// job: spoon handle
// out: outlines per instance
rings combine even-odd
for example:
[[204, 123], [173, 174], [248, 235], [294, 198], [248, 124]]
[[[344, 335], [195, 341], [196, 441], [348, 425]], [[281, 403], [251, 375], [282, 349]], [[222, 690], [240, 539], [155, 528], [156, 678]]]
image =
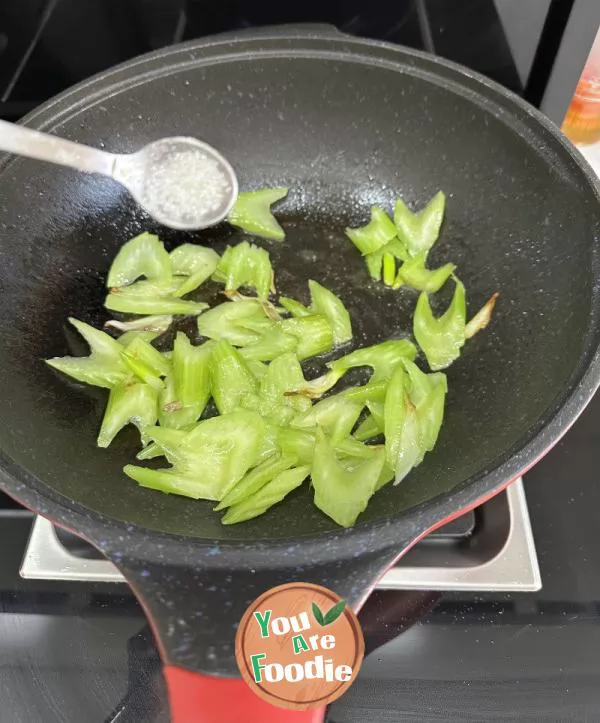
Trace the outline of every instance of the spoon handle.
[[0, 120], [0, 150], [40, 160], [71, 167], [81, 171], [101, 173], [108, 176], [112, 176], [116, 155], [107, 152], [60, 138], [56, 136], [27, 128], [23, 126]]

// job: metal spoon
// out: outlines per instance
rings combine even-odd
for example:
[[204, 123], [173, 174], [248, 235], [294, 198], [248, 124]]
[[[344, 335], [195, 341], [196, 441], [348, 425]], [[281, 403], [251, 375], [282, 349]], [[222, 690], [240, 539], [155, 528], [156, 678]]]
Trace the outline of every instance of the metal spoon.
[[223, 220], [232, 208], [238, 193], [238, 184], [235, 172], [226, 159], [210, 145], [190, 137], [170, 137], [153, 142], [131, 154], [114, 154], [4, 121], [0, 121], [0, 150], [66, 166], [90, 173], [99, 173], [112, 178], [127, 188], [135, 200], [159, 223], [175, 229], [199, 229], [209, 227]]

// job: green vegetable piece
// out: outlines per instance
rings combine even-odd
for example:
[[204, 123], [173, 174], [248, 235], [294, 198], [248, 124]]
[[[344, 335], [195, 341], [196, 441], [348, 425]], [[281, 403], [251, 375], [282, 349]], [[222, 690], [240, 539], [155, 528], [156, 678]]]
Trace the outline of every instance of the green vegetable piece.
[[428, 252], [437, 240], [444, 215], [445, 205], [445, 195], [439, 191], [431, 200], [424, 209], [417, 213], [411, 211], [401, 198], [397, 200], [394, 211], [394, 221], [399, 238], [405, 243], [411, 256], [415, 256], [422, 252]]
[[419, 425], [420, 444], [424, 453], [433, 450], [436, 443], [443, 420], [444, 415], [445, 399], [447, 391], [447, 376], [441, 372], [426, 374], [419, 369], [413, 362], [405, 361], [404, 365], [409, 379], [408, 391], [410, 400], [415, 409]]
[[451, 302], [445, 313], [439, 318], [434, 317], [426, 291], [420, 294], [413, 319], [413, 332], [416, 340], [426, 356], [430, 368], [435, 371], [446, 368], [459, 357], [461, 349], [465, 342], [466, 306], [466, 294], [464, 286], [459, 280], [455, 279], [455, 291]]
[[250, 287], [255, 289], [259, 298], [263, 300], [267, 300], [271, 291], [275, 292], [274, 283], [274, 276], [269, 254], [266, 250], [245, 241], [232, 247], [227, 247], [213, 275], [214, 280], [225, 284], [226, 293], [237, 291], [240, 287]]
[[358, 458], [351, 458], [338, 459], [335, 449], [330, 444], [321, 428], [317, 428], [317, 436], [311, 474], [315, 494], [314, 501], [317, 507], [342, 527], [352, 527], [358, 516], [365, 508], [374, 492], [382, 471], [385, 460], [385, 452], [382, 448], [375, 450], [368, 459]]
[[183, 332], [178, 332], [175, 339], [172, 360], [172, 374], [166, 391], [161, 400], [160, 417], [161, 424], [179, 429], [195, 423], [204, 411], [211, 394], [211, 356], [215, 343], [209, 342], [199, 346], [193, 346]]
[[240, 353], [249, 360], [270, 361], [287, 352], [294, 352], [300, 361], [331, 350], [333, 346], [333, 332], [330, 324], [326, 317], [318, 314], [314, 314], [305, 317], [284, 319], [276, 323], [271, 330], [264, 334], [260, 340], [255, 343], [241, 349]]
[[293, 299], [283, 296], [279, 296], [279, 303], [293, 316], [297, 318], [308, 316], [312, 315], [312, 311], [301, 303]]
[[473, 317], [466, 325], [465, 330], [465, 336], [467, 339], [471, 338], [480, 331], [486, 328], [490, 322], [494, 308], [499, 295], [496, 291], [478, 312]]
[[282, 472], [288, 469], [297, 463], [297, 458], [293, 456], [276, 454], [272, 457], [262, 462], [251, 470], [238, 482], [224, 494], [219, 505], [214, 510], [220, 511], [226, 508], [239, 503], [253, 495], [269, 482]]
[[396, 273], [396, 265], [395, 260], [393, 255], [389, 253], [385, 253], [383, 256], [383, 281], [386, 286], [391, 286], [394, 284]]
[[212, 396], [220, 413], [225, 414], [239, 408], [260, 403], [257, 396], [258, 388], [257, 381], [239, 351], [225, 341], [219, 341], [212, 349], [211, 362]]
[[345, 232], [348, 237], [362, 254], [366, 255], [377, 251], [394, 238], [397, 234], [397, 230], [394, 224], [386, 212], [378, 206], [373, 206], [371, 210], [371, 218], [368, 224], [359, 228], [346, 228]]
[[131, 370], [135, 372], [132, 362], [141, 362], [149, 371], [153, 377], [157, 377], [166, 376], [170, 370], [170, 366], [169, 362], [156, 348], [139, 336], [136, 336], [126, 347], [122, 353], [122, 357]]
[[389, 340], [376, 345], [359, 349], [330, 363], [329, 366], [332, 371], [343, 374], [351, 368], [366, 366], [373, 368], [373, 373], [370, 379], [371, 383], [389, 380], [396, 366], [406, 359], [414, 360], [416, 356], [416, 349], [413, 343], [405, 339], [399, 340]]
[[359, 417], [364, 406], [362, 402], [353, 401], [342, 394], [338, 394], [322, 400], [313, 406], [305, 413], [298, 415], [292, 420], [291, 425], [296, 428], [306, 428], [311, 429], [318, 425], [324, 428], [328, 435], [333, 446], [349, 436]]
[[370, 412], [369, 416], [364, 420], [355, 432], [354, 437], [361, 442], [378, 436], [384, 432], [385, 425], [384, 418], [384, 403], [376, 401], [367, 401], [366, 404]]
[[310, 473], [310, 466], [306, 465], [287, 470], [282, 472], [261, 488], [253, 495], [230, 507], [222, 520], [222, 524], [234, 524], [249, 520], [262, 514], [268, 509], [282, 500], [292, 491], [301, 485]]
[[398, 289], [401, 285], [405, 284], [417, 290], [432, 293], [439, 291], [456, 269], [456, 264], [448, 263], [434, 270], [429, 270], [425, 267], [425, 263], [427, 256], [427, 252], [421, 252], [403, 264], [399, 271], [393, 286]]
[[[128, 465], [124, 468], [125, 473], [143, 486], [169, 493], [182, 495], [197, 499], [219, 500], [224, 491], [238, 482], [255, 463], [262, 444], [264, 432], [264, 424], [260, 416], [252, 412], [240, 410], [233, 413], [201, 421], [183, 438], [180, 445], [169, 450], [169, 457], [173, 465], [171, 469], [156, 470]], [[149, 434], [150, 439], [155, 439], [162, 445], [166, 443], [159, 428], [154, 428]]]
[[143, 442], [145, 438], [145, 430], [156, 424], [158, 413], [158, 391], [149, 385], [135, 381], [127, 380], [115, 385], [111, 390], [97, 441], [99, 447], [108, 447], [120, 430], [128, 424], [133, 423], [140, 431]]
[[[225, 340], [235, 346], [245, 346], [259, 342], [266, 329], [273, 327], [276, 323], [267, 317], [263, 305], [256, 299], [245, 299], [238, 301], [228, 301], [210, 309], [198, 318], [198, 327], [200, 335], [217, 340]], [[263, 331], [256, 331], [260, 327]]]
[[165, 456], [170, 463], [175, 463], [179, 456], [179, 451], [185, 440], [187, 434], [196, 425], [191, 425], [181, 429], [169, 428], [165, 426], [156, 426], [146, 429], [146, 438], [154, 440], [136, 455], [136, 458], [142, 460], [161, 456]]
[[279, 324], [284, 334], [294, 336], [297, 341], [296, 356], [301, 361], [331, 351], [334, 343], [334, 336], [332, 326], [328, 318], [324, 315], [316, 313], [306, 317], [283, 319]]
[[[160, 295], [160, 289], [155, 289], [155, 295], [151, 295], [152, 286], [147, 286], [135, 288], [138, 284], [143, 284], [146, 282], [138, 282], [130, 287], [114, 288], [105, 298], [105, 308], [115, 312], [146, 315], [181, 315], [192, 316], [200, 314], [204, 309], [208, 308], [208, 304], [180, 299], [175, 296], [166, 294]], [[149, 295], [143, 294], [144, 289]]]
[[160, 282], [167, 282], [171, 277], [171, 262], [168, 254], [158, 236], [148, 233], [143, 233], [124, 244], [119, 251], [110, 268], [107, 278], [106, 284], [108, 288], [121, 287], [129, 285], [141, 276]]
[[[133, 332], [152, 334], [157, 336], [167, 331], [173, 320], [172, 315], [159, 315], [137, 318], [126, 322], [112, 319], [106, 322], [104, 326], [109, 328], [113, 328], [125, 333]], [[122, 343], [123, 333], [118, 341]], [[129, 338], [133, 339], [133, 335]]]
[[284, 241], [285, 233], [271, 212], [271, 205], [286, 197], [288, 193], [288, 188], [278, 187], [280, 188], [267, 188], [255, 191], [239, 193], [237, 200], [227, 219], [230, 224], [240, 228], [246, 232], [264, 238], [279, 241]]
[[315, 442], [315, 430], [297, 429], [287, 427], [283, 427], [278, 429], [277, 441], [282, 454], [295, 456], [303, 464], [312, 464]]
[[111, 388], [125, 379], [127, 375], [127, 368], [121, 357], [123, 347], [114, 339], [110, 335], [74, 318], [69, 318], [70, 323], [74, 326], [88, 344], [91, 352], [88, 357], [58, 357], [46, 360], [48, 365], [81, 382], [107, 388]]
[[331, 326], [333, 334], [333, 341], [335, 345], [340, 345], [352, 340], [352, 329], [350, 316], [342, 301], [333, 293], [315, 281], [309, 280], [308, 284], [311, 297], [311, 304], [310, 308], [313, 313], [322, 315], [328, 320]]
[[261, 380], [259, 393], [260, 399], [259, 411], [265, 417], [271, 418], [279, 424], [284, 425], [288, 424], [296, 412], [302, 412], [311, 408], [311, 401], [303, 397], [287, 394], [302, 384], [304, 380], [302, 369], [295, 355], [291, 352], [282, 355], [271, 362]]
[[382, 279], [383, 257], [388, 254], [399, 260], [404, 261], [408, 260], [410, 256], [404, 243], [397, 238], [393, 238], [392, 240], [375, 252], [370, 253], [365, 256], [365, 261], [370, 275], [372, 279], [377, 281]]
[[188, 277], [184, 280], [181, 280], [181, 284], [174, 295], [180, 297], [192, 292], [208, 279], [215, 271], [220, 259], [219, 255], [212, 249], [194, 244], [182, 244], [170, 253], [173, 275]]

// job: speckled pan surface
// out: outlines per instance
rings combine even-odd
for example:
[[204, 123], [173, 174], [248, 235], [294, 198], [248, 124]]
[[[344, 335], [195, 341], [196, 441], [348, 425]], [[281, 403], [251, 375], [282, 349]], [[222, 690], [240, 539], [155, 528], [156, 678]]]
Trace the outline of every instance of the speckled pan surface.
[[[472, 312], [494, 291], [502, 293], [492, 327], [467, 345], [462, 356], [450, 369], [447, 418], [436, 451], [398, 488], [389, 486], [376, 496], [354, 530], [341, 532], [312, 505], [308, 486], [255, 522], [224, 528], [208, 503], [161, 495], [138, 487], [120, 473], [136, 447], [135, 433], [123, 433], [109, 452], [94, 447], [105, 393], [72, 386], [41, 364], [41, 358], [68, 353], [72, 343], [64, 325], [68, 314], [99, 325], [106, 318], [101, 307], [104, 275], [118, 246], [140, 230], [156, 228], [111, 181], [19, 159], [0, 160], [0, 286], [2, 294], [0, 365], [2, 486], [33, 507], [83, 533], [128, 571], [147, 598], [182, 589], [169, 609], [185, 606], [190, 584], [220, 591], [212, 603], [196, 601], [198, 616], [227, 599], [224, 569], [278, 570], [256, 584], [289, 579], [325, 579], [306, 563], [319, 560], [336, 570], [329, 585], [358, 600], [368, 581], [422, 530], [496, 488], [534, 462], [570, 425], [598, 386], [600, 205], [596, 181], [583, 160], [542, 116], [494, 84], [444, 62], [402, 48], [309, 31], [270, 31], [191, 43], [139, 59], [84, 84], [45, 105], [26, 120], [29, 125], [122, 153], [167, 134], [195, 135], [225, 152], [239, 173], [241, 188], [288, 184], [293, 189], [279, 214], [288, 233], [284, 246], [270, 245], [281, 293], [306, 298], [306, 279], [315, 278], [340, 294], [351, 310], [360, 343], [409, 332], [416, 295], [409, 291], [385, 291], [369, 282], [363, 263], [342, 235], [345, 224], [365, 220], [372, 202], [390, 206], [398, 194], [419, 206], [441, 188], [448, 194], [447, 218], [431, 264], [452, 259], [467, 287]], [[227, 228], [196, 234], [192, 240], [221, 247], [239, 237]], [[157, 563], [174, 565], [173, 583], [146, 584]], [[355, 577], [336, 562], [369, 551]], [[199, 660], [194, 652], [189, 667], [227, 671], [228, 666]], [[191, 239], [187, 235], [159, 231], [170, 245]], [[244, 599], [227, 613], [235, 623]]]

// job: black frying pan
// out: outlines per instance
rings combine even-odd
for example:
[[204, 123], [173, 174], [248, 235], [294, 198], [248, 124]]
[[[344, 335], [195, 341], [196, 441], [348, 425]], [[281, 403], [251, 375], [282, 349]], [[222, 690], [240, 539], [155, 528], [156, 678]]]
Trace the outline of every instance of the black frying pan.
[[[143, 490], [122, 475], [121, 468], [137, 447], [135, 432], [121, 434], [109, 452], [94, 447], [105, 394], [72, 385], [44, 366], [41, 359], [70, 352], [64, 321], [69, 314], [100, 326], [106, 317], [102, 309], [103, 281], [112, 256], [127, 238], [153, 226], [114, 182], [23, 159], [3, 157], [0, 168], [0, 282], [4, 307], [0, 317], [1, 487], [30, 507], [87, 538], [123, 571], [148, 613], [162, 649], [176, 722], [240, 723], [323, 720], [323, 713], [286, 713], [259, 701], [235, 676], [234, 632], [247, 605], [267, 588], [296, 579], [321, 583], [360, 606], [383, 571], [430, 529], [489, 498], [543, 455], [574, 421], [599, 384], [599, 258], [600, 208], [597, 184], [585, 163], [550, 123], [522, 101], [492, 83], [451, 64], [409, 50], [320, 31], [282, 29], [209, 39], [151, 54], [94, 79], [53, 100], [27, 118], [27, 125], [118, 152], [129, 152], [162, 135], [196, 135], [224, 151], [238, 170], [242, 188], [289, 184], [293, 189], [280, 214], [288, 232], [284, 246], [270, 245], [281, 293], [306, 298], [306, 278], [314, 277], [342, 296], [354, 317], [358, 343], [373, 342], [409, 328], [416, 295], [372, 287], [361, 259], [342, 234], [345, 224], [364, 221], [373, 202], [390, 206], [398, 194], [421, 205], [441, 188], [449, 195], [447, 218], [432, 262], [455, 261], [474, 310], [496, 289], [502, 294], [492, 326], [465, 346], [462, 356], [450, 369], [447, 416], [437, 448], [399, 487], [386, 486], [351, 530], [339, 530], [313, 506], [308, 485], [256, 521], [224, 528], [209, 504]], [[225, 227], [193, 237], [220, 249], [238, 235]], [[158, 230], [169, 245], [189, 239], [185, 235]]]

